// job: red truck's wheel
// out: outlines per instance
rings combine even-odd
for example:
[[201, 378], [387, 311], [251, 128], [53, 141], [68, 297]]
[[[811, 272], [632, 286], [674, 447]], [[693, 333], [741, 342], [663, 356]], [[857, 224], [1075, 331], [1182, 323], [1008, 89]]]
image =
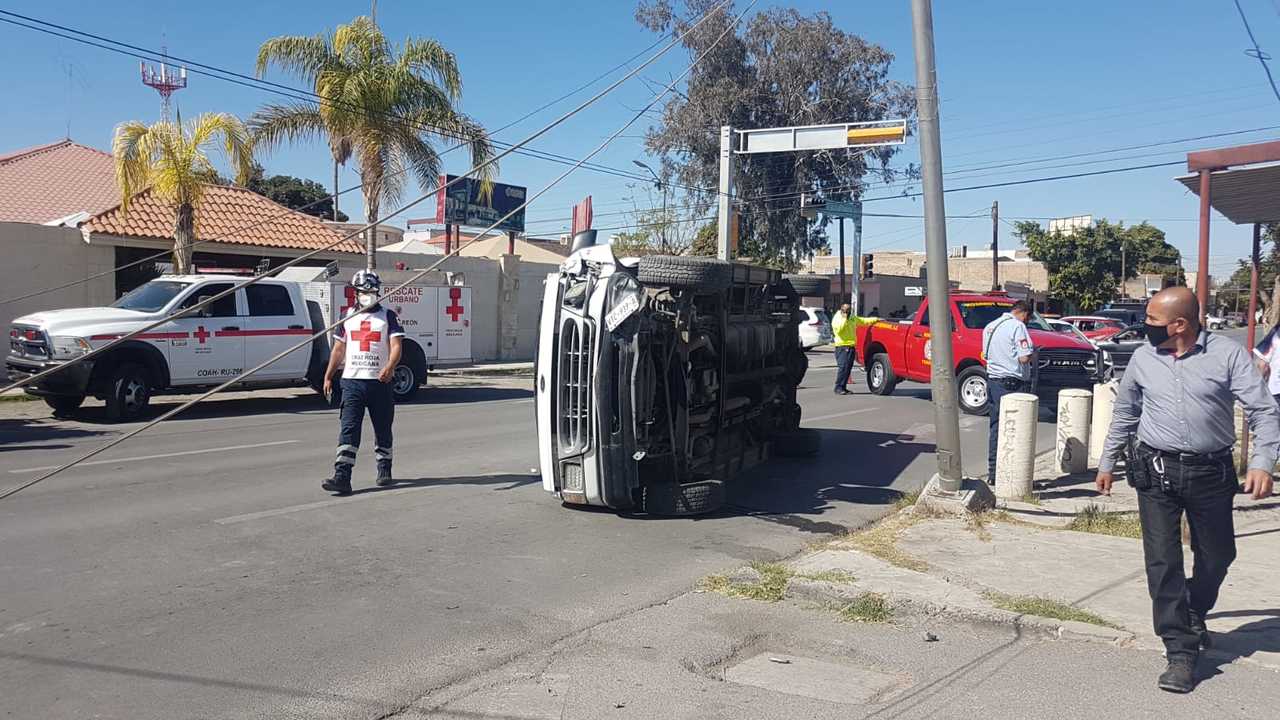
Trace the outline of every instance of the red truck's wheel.
[[898, 381], [887, 354], [883, 353], [873, 355], [867, 367], [867, 380], [869, 390], [874, 394], [884, 396], [892, 394]]
[[984, 369], [979, 366], [972, 366], [959, 373], [956, 381], [959, 388], [959, 404], [963, 412], [974, 415], [983, 415], [987, 414], [989, 393], [987, 376]]

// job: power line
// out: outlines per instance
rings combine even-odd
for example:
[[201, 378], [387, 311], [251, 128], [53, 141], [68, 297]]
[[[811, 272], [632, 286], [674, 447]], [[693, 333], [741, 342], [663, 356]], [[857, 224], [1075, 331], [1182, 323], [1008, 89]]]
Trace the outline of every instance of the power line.
[[1246, 50], [1245, 54], [1258, 60], [1277, 99], [1280, 100], [1280, 91], [1272, 74], [1267, 61], [1272, 57], [1262, 50], [1251, 28], [1244, 10], [1239, 0], [1233, 0], [1253, 47]]
[[[346, 319], [341, 318], [305, 340], [195, 398], [169, 411], [148, 423], [32, 480], [0, 493], [0, 500], [7, 498], [127, 440], [182, 412], [203, 400], [241, 381], [246, 377], [266, 367], [291, 353], [304, 347], [330, 331]], [[612, 135], [601, 143], [584, 158], [578, 161], [578, 167], [571, 167], [542, 189], [481, 232], [477, 237], [485, 235], [548, 191], [604, 149], [619, 135], [639, 120], [643, 112], [636, 114]], [[735, 29], [743, 16], [756, 4], [757, 0], [751, 0], [743, 11], [720, 35], [705, 52], [693, 61], [683, 73], [653, 97], [646, 110], [650, 108], [666, 95], [707, 55], [720, 43], [730, 30]], [[383, 293], [377, 300], [393, 295], [423, 277], [451, 257], [461, 252], [464, 246], [445, 256], [399, 285]], [[703, 16], [703, 20], [710, 16], [714, 9]]]
[[[510, 122], [492, 133], [500, 133], [555, 105], [577, 94], [617, 71], [626, 67], [672, 36], [668, 33], [646, 48], [610, 69], [574, 89]], [[336, 201], [339, 196], [364, 188], [364, 182], [326, 196], [300, 207], [288, 209], [263, 221], [258, 221], [226, 232], [219, 236], [193, 242], [192, 247], [221, 241], [240, 232], [260, 226], [264, 227], [277, 219], [291, 216], [295, 212], [304, 212], [325, 202]], [[165, 250], [143, 258], [60, 285], [1, 300], [0, 305], [8, 304], [81, 284], [171, 255], [172, 251]], [[463, 147], [467, 143], [458, 143], [442, 151], [441, 156]], [[389, 177], [409, 174], [410, 168], [388, 173]]]
[[[486, 161], [474, 167], [466, 173], [438, 187], [381, 219], [385, 220], [398, 215], [471, 175], [479, 172], [515, 151], [520, 147], [544, 135], [608, 94], [658, 59], [678, 43], [677, 39], [655, 54], [644, 63], [587, 100], [518, 143]], [[188, 315], [261, 279], [265, 274], [255, 276], [224, 291], [213, 295], [173, 316], [162, 318], [143, 327], [120, 336], [104, 345], [57, 367], [39, 372], [0, 389], [1, 393], [27, 385], [64, 369], [69, 365], [81, 362], [101, 354], [134, 337], [157, 327], [179, 315]], [[375, 226], [375, 221], [330, 244], [303, 254], [271, 270], [277, 272], [330, 249]], [[725, 0], [721, 5], [710, 9], [699, 21], [686, 30], [685, 35], [695, 29], [729, 0]]]

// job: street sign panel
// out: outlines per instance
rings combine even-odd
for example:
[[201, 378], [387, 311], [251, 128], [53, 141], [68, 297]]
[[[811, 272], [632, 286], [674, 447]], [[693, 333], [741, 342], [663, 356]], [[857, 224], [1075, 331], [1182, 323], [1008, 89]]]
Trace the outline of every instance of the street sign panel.
[[906, 119], [869, 122], [759, 129], [738, 132], [738, 147], [734, 150], [738, 154], [747, 154], [827, 149], [873, 147], [887, 145], [904, 144], [906, 135]]
[[924, 297], [924, 286], [904, 286], [904, 295], [910, 297]]
[[[487, 198], [483, 197], [481, 190], [482, 183], [477, 179], [468, 177], [461, 180], [437, 195], [437, 215], [436, 222], [460, 226], [486, 228], [525, 203], [528, 188], [492, 182], [492, 194]], [[524, 232], [525, 222], [525, 212], [522, 208], [495, 228], [500, 231]], [[451, 176], [441, 176], [439, 181], [441, 186], [458, 179]]]

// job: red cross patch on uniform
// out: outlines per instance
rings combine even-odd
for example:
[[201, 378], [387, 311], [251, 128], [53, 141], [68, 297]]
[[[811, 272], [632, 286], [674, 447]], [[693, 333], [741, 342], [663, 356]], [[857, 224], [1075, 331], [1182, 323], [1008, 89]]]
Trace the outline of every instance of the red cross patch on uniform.
[[1029, 347], [1029, 343], [1027, 339], [1023, 338], [1024, 339], [1020, 339], [1020, 346], [1025, 349]]

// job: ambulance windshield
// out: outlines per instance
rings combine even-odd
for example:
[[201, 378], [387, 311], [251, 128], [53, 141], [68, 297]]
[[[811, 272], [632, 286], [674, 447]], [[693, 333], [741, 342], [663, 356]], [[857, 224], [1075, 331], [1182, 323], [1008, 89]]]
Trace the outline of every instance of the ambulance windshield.
[[143, 312], [155, 312], [165, 307], [191, 283], [165, 280], [153, 280], [131, 291], [113, 303], [112, 307]]

